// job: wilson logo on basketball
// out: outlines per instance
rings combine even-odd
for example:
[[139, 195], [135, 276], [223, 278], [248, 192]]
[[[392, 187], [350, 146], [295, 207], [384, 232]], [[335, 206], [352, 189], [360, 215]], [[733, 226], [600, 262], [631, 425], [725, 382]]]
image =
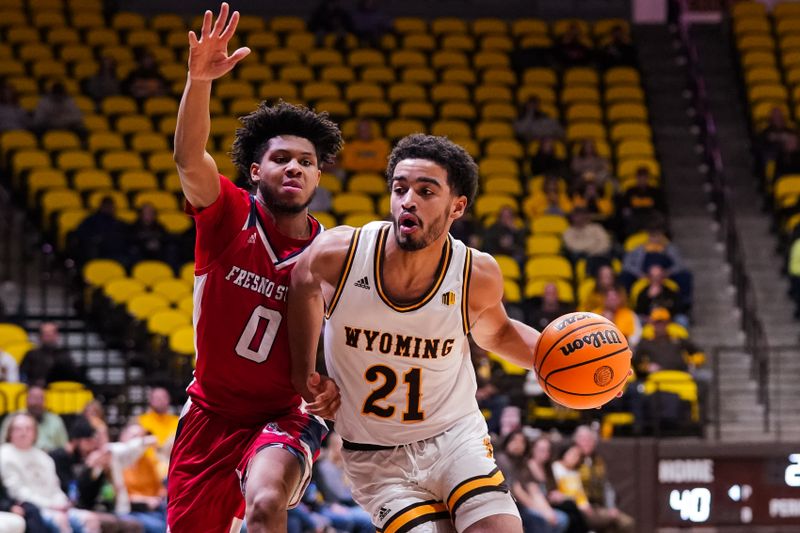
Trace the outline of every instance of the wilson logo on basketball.
[[617, 332], [613, 330], [605, 330], [603, 331], [597, 331], [586, 335], [560, 347], [562, 354], [568, 356], [574, 352], [581, 349], [585, 346], [592, 346], [598, 349], [601, 345], [608, 344], [622, 344], [622, 340]]
[[608, 366], [601, 366], [595, 370], [593, 378], [596, 385], [600, 387], [604, 387], [611, 383], [613, 379], [614, 375], [613, 369]]
[[562, 321], [553, 325], [554, 330], [560, 331], [564, 329], [568, 326], [580, 320], [591, 318], [591, 315], [574, 313], [570, 316]]

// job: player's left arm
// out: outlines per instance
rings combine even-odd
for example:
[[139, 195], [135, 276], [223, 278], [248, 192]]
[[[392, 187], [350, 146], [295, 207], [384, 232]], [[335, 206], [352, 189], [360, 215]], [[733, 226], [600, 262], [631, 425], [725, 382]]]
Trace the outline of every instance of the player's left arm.
[[471, 333], [476, 343], [483, 348], [519, 366], [529, 369], [533, 368], [534, 352], [540, 333], [532, 327], [508, 317], [502, 300], [504, 291], [502, 274], [497, 263], [491, 255], [473, 249], [473, 261], [468, 291], [469, 303], [469, 316], [471, 324]]

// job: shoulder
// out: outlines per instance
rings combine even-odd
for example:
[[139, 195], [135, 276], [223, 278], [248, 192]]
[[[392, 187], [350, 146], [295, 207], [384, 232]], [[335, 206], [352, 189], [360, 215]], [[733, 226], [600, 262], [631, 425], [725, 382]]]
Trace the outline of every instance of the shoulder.
[[483, 303], [489, 304], [502, 298], [503, 292], [503, 280], [502, 273], [498, 264], [492, 255], [469, 247], [472, 256], [472, 260], [469, 285], [470, 287], [470, 297], [473, 302], [479, 305]]
[[311, 254], [315, 260], [320, 259], [329, 259], [346, 254], [350, 247], [352, 241], [356, 235], [357, 229], [350, 226], [339, 226], [322, 232], [313, 242], [310, 248]]

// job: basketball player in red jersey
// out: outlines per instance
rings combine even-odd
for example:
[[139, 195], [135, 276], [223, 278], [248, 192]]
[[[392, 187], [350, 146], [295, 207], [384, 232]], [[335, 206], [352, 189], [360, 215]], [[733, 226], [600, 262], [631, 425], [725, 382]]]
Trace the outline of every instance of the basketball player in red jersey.
[[205, 150], [210, 130], [209, 107], [212, 81], [226, 74], [250, 52], [243, 47], [228, 55], [227, 48], [240, 16], [223, 3], [216, 23], [210, 10], [205, 13], [200, 37], [189, 31], [190, 47], [188, 77], [178, 113], [174, 155], [189, 213], [196, 221], [194, 316], [197, 356], [195, 376], [188, 388], [189, 400], [182, 415], [169, 467], [168, 527], [172, 533], [237, 532], [245, 513], [249, 532], [286, 532], [286, 509], [297, 504], [310, 477], [311, 464], [326, 430], [323, 420], [316, 415], [332, 418], [339, 401], [337, 386], [327, 378], [313, 375], [302, 392], [309, 404], [301, 409], [302, 398], [291, 385], [286, 313], [289, 275], [299, 255], [322, 228], [306, 211], [319, 180], [319, 165], [331, 159], [343, 146], [339, 128], [324, 116], [283, 102], [271, 108], [264, 104], [242, 119], [243, 127], [237, 130], [232, 156], [238, 170], [248, 175], [258, 191], [253, 196], [219, 174], [215, 161]]

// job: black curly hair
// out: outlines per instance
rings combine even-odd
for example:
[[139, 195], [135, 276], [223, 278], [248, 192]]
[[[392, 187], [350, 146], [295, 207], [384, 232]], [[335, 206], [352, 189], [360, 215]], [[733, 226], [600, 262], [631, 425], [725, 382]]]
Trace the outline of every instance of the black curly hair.
[[466, 196], [469, 206], [473, 202], [478, 190], [478, 166], [466, 150], [445, 137], [422, 134], [411, 134], [400, 140], [390, 154], [386, 174], [387, 181], [391, 185], [396, 165], [401, 161], [407, 159], [422, 159], [431, 161], [443, 167], [447, 172], [448, 184], [455, 192], [457, 196]]
[[251, 163], [260, 161], [267, 149], [271, 139], [280, 135], [292, 135], [307, 139], [314, 145], [319, 165], [332, 162], [335, 155], [342, 149], [343, 139], [339, 127], [329, 119], [326, 112], [318, 113], [308, 108], [281, 101], [272, 106], [263, 101], [254, 112], [239, 118], [244, 127], [237, 128], [231, 154], [232, 161], [243, 176], [249, 176]]

